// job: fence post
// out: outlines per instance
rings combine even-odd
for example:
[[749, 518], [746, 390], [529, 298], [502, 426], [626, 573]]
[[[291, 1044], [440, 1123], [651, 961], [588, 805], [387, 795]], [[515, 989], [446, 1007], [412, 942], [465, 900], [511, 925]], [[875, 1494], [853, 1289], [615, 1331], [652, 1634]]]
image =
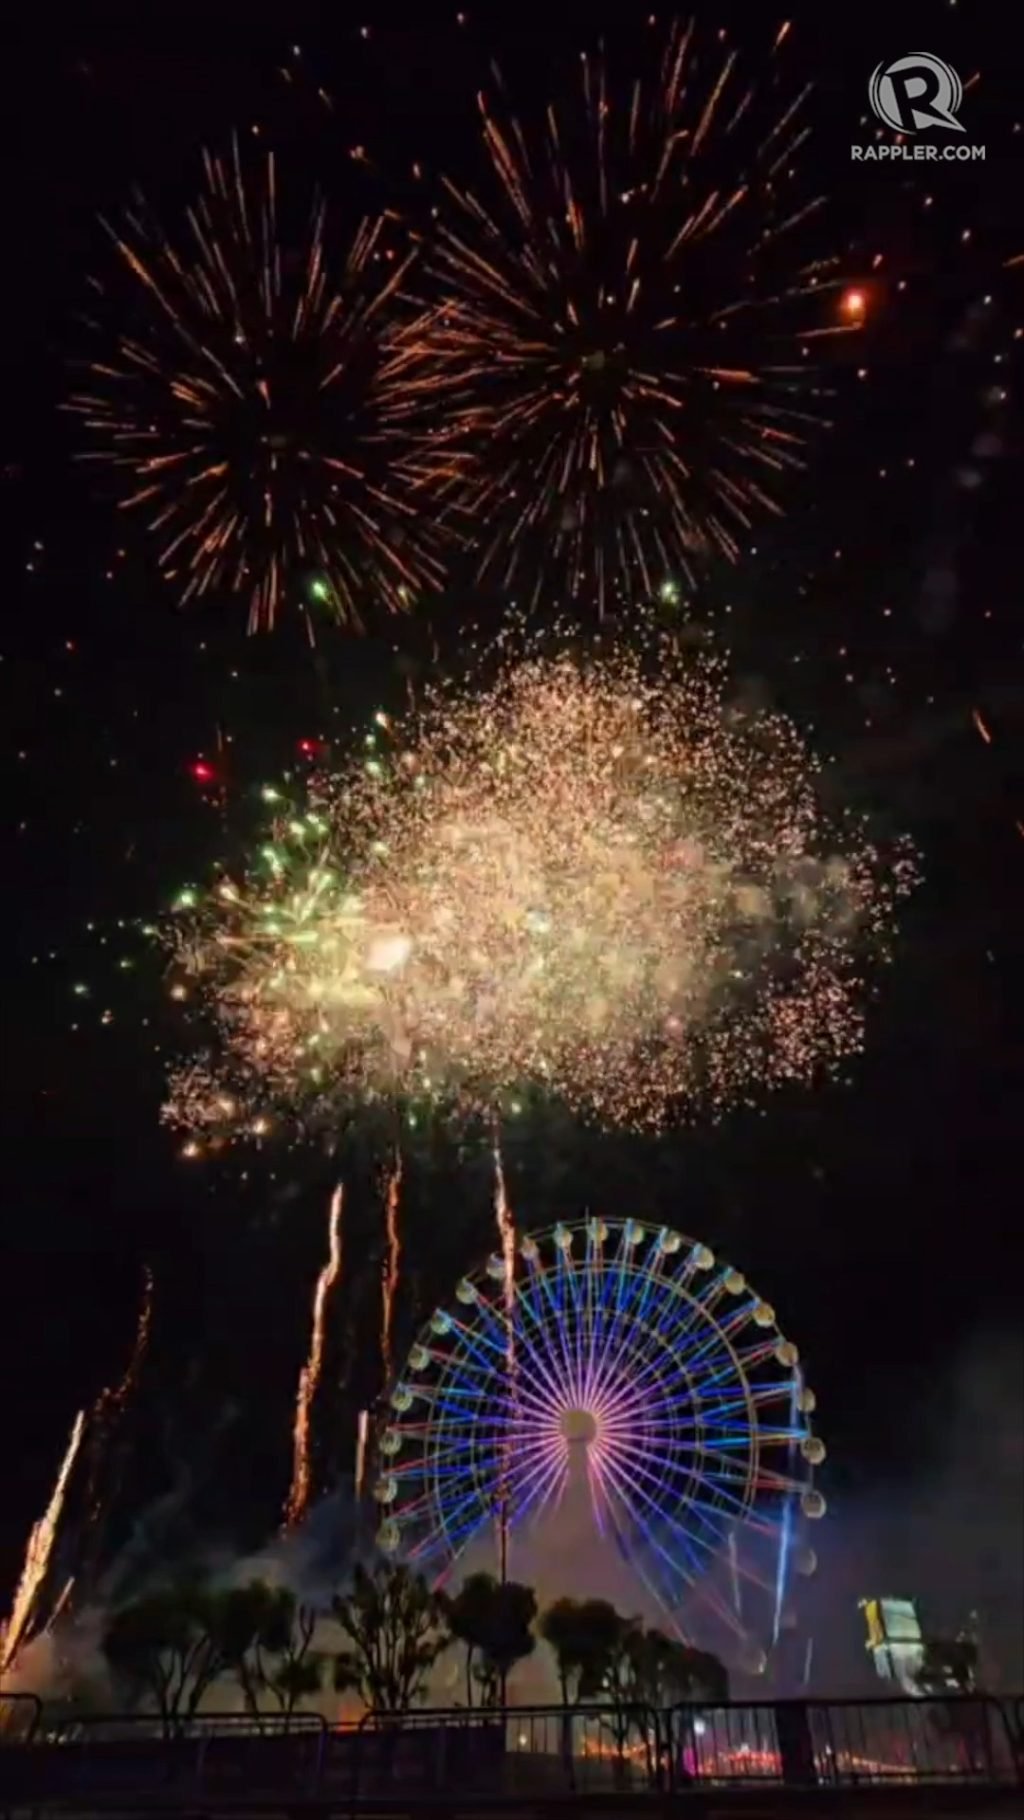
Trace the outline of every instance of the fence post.
[[781, 1762], [783, 1783], [788, 1786], [805, 1787], [815, 1786], [818, 1780], [806, 1702], [784, 1701], [775, 1705], [775, 1721]]

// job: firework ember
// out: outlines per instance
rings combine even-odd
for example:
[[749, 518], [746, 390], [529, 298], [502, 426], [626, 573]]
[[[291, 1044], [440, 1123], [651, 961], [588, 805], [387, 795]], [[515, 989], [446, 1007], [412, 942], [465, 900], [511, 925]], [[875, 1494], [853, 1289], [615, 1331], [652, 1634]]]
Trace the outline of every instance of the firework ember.
[[385, 750], [379, 737], [361, 766], [321, 780], [310, 803], [287, 809], [246, 876], [223, 876], [208, 897], [184, 893], [175, 925], [171, 996], [196, 1001], [215, 1042], [174, 1076], [166, 1117], [198, 1139], [265, 1130], [273, 1112], [337, 1122], [344, 1102], [396, 1099], [514, 1112], [523, 1086], [536, 1086], [601, 1121], [650, 1128], [698, 1103], [716, 1111], [782, 1083], [810, 1081], [860, 1046], [864, 1026], [862, 956], [884, 948], [895, 902], [912, 881], [912, 859], [902, 847], [884, 861], [852, 820], [829, 822], [815, 794], [816, 765], [784, 715], [730, 708], [719, 668], [664, 643], [648, 662], [622, 648], [581, 665], [568, 655], [511, 659], [496, 682], [463, 694], [441, 692]]
[[315, 202], [308, 224], [292, 238], [280, 227], [275, 156], [248, 161], [234, 141], [227, 157], [204, 153], [204, 185], [180, 235], [169, 235], [140, 198], [109, 232], [119, 259], [112, 276], [100, 285], [88, 324], [108, 345], [90, 361], [67, 406], [83, 419], [96, 446], [95, 459], [113, 466], [125, 508], [138, 509], [156, 539], [160, 568], [185, 602], [220, 593], [238, 593], [248, 602], [250, 630], [272, 627], [290, 587], [303, 583], [306, 598], [356, 628], [367, 602], [400, 612], [441, 576], [431, 518], [418, 499], [433, 474], [434, 452], [405, 435], [406, 418], [423, 376], [426, 316], [398, 301], [412, 255], [396, 246], [397, 224], [386, 216], [362, 222], [333, 280], [324, 206]]

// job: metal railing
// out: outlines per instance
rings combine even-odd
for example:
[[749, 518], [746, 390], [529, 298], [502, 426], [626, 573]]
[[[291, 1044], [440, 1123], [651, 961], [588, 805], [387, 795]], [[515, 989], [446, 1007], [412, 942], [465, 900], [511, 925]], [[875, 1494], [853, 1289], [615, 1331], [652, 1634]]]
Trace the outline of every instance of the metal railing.
[[321, 1715], [295, 1714], [289, 1720], [265, 1714], [258, 1719], [239, 1713], [207, 1713], [176, 1723], [170, 1732], [151, 1714], [99, 1714], [60, 1719], [51, 1727], [46, 1724], [45, 1710], [31, 1740], [0, 1751], [0, 1783], [8, 1808], [42, 1800], [100, 1808], [121, 1806], [128, 1797], [144, 1806], [202, 1799], [216, 1803], [254, 1794], [263, 1801], [313, 1797], [322, 1784], [328, 1728]]
[[398, 1719], [380, 1712], [367, 1712], [358, 1728], [351, 1755], [351, 1803], [403, 1795], [457, 1791], [460, 1797], [499, 1795], [505, 1797], [652, 1791], [664, 1786], [665, 1762], [661, 1717], [655, 1709], [642, 1706], [540, 1706], [499, 1709], [423, 1709]]
[[92, 1715], [51, 1722], [32, 1696], [17, 1696], [24, 1719], [0, 1732], [0, 1810], [56, 1804], [90, 1814], [201, 1803], [204, 1813], [237, 1808], [298, 1811], [308, 1800], [344, 1813], [393, 1802], [454, 1809], [475, 1802], [617, 1796], [631, 1799], [740, 1788], [817, 1789], [837, 1794], [873, 1787], [953, 1785], [1011, 1789], [1024, 1785], [1019, 1702], [986, 1697], [688, 1704], [661, 1711], [645, 1706], [534, 1706], [499, 1709], [417, 1709], [400, 1716], [373, 1710], [355, 1727], [331, 1729], [318, 1714], [281, 1717], [207, 1713], [182, 1723], [166, 1736], [154, 1715]]
[[24, 1691], [8, 1692], [0, 1689], [0, 1744], [15, 1742], [29, 1743], [37, 1731], [42, 1715], [42, 1701], [36, 1694]]
[[668, 1743], [668, 1776], [671, 1787], [744, 1785], [764, 1783], [794, 1787], [833, 1788], [938, 1783], [1016, 1786], [1022, 1778], [1007, 1704], [989, 1696], [949, 1698], [891, 1698], [818, 1702], [797, 1700], [714, 1706], [679, 1705], [664, 1716]]

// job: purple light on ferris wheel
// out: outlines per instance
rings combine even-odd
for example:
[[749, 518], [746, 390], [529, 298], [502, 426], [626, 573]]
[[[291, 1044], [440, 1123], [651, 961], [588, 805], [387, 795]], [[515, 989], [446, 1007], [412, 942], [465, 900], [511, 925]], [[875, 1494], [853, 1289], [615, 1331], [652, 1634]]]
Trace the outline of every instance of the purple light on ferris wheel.
[[[699, 1589], [732, 1627], [742, 1629], [741, 1600], [718, 1589], [713, 1570], [717, 1557], [728, 1555], [731, 1586], [743, 1576], [770, 1592], [778, 1615], [797, 1523], [820, 1515], [825, 1504], [811, 1482], [825, 1449], [808, 1427], [814, 1399], [802, 1384], [796, 1348], [779, 1333], [772, 1308], [751, 1292], [740, 1272], [718, 1263], [708, 1248], [665, 1229], [593, 1220], [522, 1240], [511, 1298], [500, 1257], [460, 1284], [455, 1308], [435, 1311], [391, 1397], [396, 1418], [380, 1440], [386, 1475], [377, 1488], [384, 1511], [380, 1545], [443, 1575], [473, 1537], [497, 1519], [519, 1527], [537, 1525], [559, 1506], [574, 1470], [585, 1478], [595, 1529], [614, 1545], [674, 1617], [691, 1589]], [[737, 1556], [737, 1534], [749, 1534], [774, 1553], [769, 1566], [745, 1568]]]

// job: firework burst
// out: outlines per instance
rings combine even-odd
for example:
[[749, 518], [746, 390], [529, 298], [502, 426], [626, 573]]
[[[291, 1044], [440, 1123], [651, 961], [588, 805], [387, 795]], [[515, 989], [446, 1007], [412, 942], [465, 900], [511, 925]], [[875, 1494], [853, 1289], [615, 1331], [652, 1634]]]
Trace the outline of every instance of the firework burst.
[[760, 513], [780, 511], [777, 494], [789, 471], [804, 464], [808, 436], [822, 419], [821, 395], [798, 336], [821, 320], [821, 288], [836, 277], [832, 261], [816, 259], [806, 231], [824, 198], [801, 187], [807, 89], [778, 102], [782, 29], [760, 81], [753, 81], [723, 34], [702, 46], [692, 26], [673, 27], [649, 75], [619, 82], [619, 59], [581, 56], [579, 96], [552, 104], [537, 122], [514, 117], [495, 71], [496, 92], [479, 98], [491, 182], [477, 193], [449, 184], [433, 259], [448, 305], [433, 327], [457, 498], [478, 523], [479, 572], [536, 597], [542, 587], [563, 586], [571, 596], [650, 591], [666, 576], [694, 579], [701, 558], [713, 552], [735, 560], [744, 535]]
[[275, 1112], [337, 1124], [344, 1104], [384, 1098], [514, 1111], [523, 1088], [535, 1085], [602, 1121], [653, 1127], [692, 1103], [719, 1109], [781, 1083], [812, 1080], [861, 1044], [864, 952], [883, 947], [896, 899], [911, 881], [911, 859], [901, 850], [884, 861], [853, 822], [829, 823], [818, 805], [813, 764], [792, 723], [777, 713], [744, 714], [729, 707], [719, 669], [664, 642], [648, 663], [620, 648], [583, 665], [568, 655], [513, 658], [492, 684], [437, 694], [409, 728], [383, 727], [360, 765], [320, 779], [311, 804], [274, 803], [275, 831], [244, 876], [222, 876], [209, 895], [185, 893], [173, 924], [172, 995], [196, 1003], [210, 1048], [177, 1071], [165, 1116], [190, 1132], [190, 1155], [209, 1137], [265, 1131]]
[[[421, 381], [430, 315], [405, 306], [403, 288], [414, 253], [401, 250], [399, 225], [392, 215], [364, 219], [337, 267], [331, 253], [325, 206], [316, 200], [305, 230], [291, 238], [279, 225], [277, 169], [273, 153], [248, 161], [234, 140], [227, 156], [203, 154], [204, 185], [177, 238], [169, 235], [140, 196], [118, 225], [105, 224], [117, 254], [116, 270], [97, 292], [89, 327], [103, 337], [104, 351], [90, 360], [66, 407], [82, 418], [96, 447], [89, 458], [111, 465], [119, 483], [122, 506], [140, 514], [157, 542], [160, 569], [185, 603], [226, 592], [247, 600], [250, 630], [273, 627], [291, 584], [308, 582], [314, 599], [354, 628], [369, 603], [399, 612], [442, 577], [435, 532], [420, 501], [441, 457], [406, 434], [407, 420]], [[118, 325], [109, 348], [113, 311]]]

